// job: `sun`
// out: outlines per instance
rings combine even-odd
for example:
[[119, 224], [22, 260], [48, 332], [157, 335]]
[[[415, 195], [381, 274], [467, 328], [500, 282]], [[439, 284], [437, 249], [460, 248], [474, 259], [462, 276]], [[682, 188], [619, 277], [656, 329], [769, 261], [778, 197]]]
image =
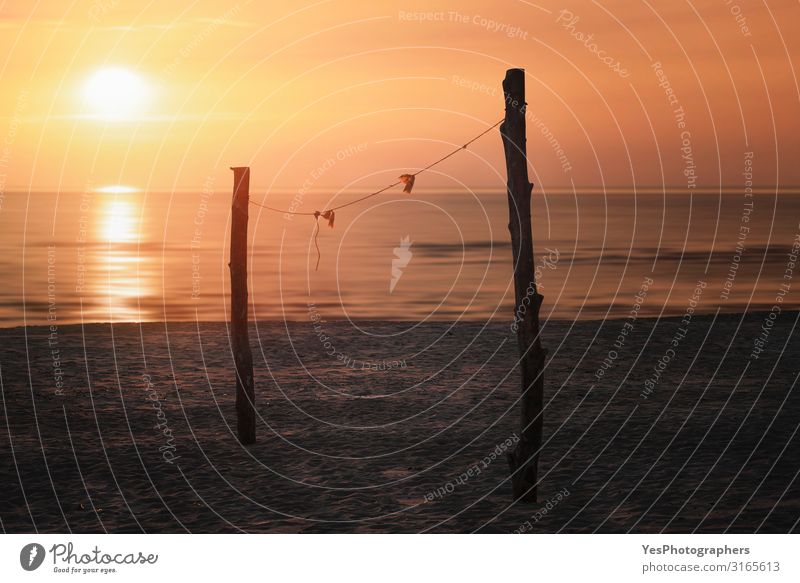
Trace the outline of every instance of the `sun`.
[[109, 121], [122, 121], [136, 119], [143, 111], [146, 104], [149, 92], [145, 81], [141, 76], [130, 70], [120, 67], [107, 67], [95, 71], [86, 81], [83, 87], [83, 98], [91, 117]]

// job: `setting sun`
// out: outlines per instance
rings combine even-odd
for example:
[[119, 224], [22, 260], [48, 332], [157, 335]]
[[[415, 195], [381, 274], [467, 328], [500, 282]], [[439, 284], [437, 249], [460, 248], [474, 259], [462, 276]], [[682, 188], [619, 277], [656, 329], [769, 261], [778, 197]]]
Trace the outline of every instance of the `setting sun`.
[[142, 77], [127, 69], [116, 67], [99, 69], [87, 79], [83, 88], [83, 99], [89, 110], [89, 115], [98, 119], [119, 121], [134, 119], [137, 115], [142, 113], [147, 100], [148, 92], [146, 85]]

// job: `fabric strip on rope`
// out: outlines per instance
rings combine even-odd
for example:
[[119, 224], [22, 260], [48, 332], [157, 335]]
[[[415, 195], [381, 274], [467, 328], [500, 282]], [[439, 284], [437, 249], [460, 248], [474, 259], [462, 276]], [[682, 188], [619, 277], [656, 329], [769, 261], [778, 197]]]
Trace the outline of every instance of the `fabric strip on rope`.
[[415, 179], [415, 175], [409, 174], [404, 174], [399, 177], [400, 181], [405, 184], [403, 191], [404, 193], [409, 194], [411, 193], [414, 185]]

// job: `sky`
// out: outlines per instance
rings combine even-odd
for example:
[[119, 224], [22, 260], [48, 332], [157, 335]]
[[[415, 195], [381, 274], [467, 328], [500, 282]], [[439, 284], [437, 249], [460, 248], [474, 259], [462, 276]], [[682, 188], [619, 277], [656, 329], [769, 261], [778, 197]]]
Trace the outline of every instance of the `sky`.
[[[254, 189], [293, 191], [300, 189], [369, 189], [393, 181], [399, 173], [417, 170], [503, 117], [502, 78], [509, 67], [525, 68], [528, 106], [528, 151], [532, 181], [544, 188], [601, 187], [742, 188], [746, 184], [787, 187], [800, 184], [799, 94], [796, 67], [800, 37], [797, 2], [736, 2], [731, 0], [562, 2], [510, 0], [499, 2], [363, 2], [334, 0], [314, 2], [129, 2], [121, 0], [49, 1], [0, 5], [0, 191], [79, 191], [122, 185], [142, 191], [198, 191], [209, 185], [224, 191], [231, 183], [230, 166], [251, 166]], [[503, 188], [505, 173], [500, 137], [492, 132], [424, 178], [427, 187], [488, 189]]]

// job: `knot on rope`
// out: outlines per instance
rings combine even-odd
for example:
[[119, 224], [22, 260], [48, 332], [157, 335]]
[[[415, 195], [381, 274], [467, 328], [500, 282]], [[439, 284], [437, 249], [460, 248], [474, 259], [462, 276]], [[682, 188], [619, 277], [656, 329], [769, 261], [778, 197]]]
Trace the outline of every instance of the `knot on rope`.
[[325, 219], [328, 220], [328, 224], [330, 228], [334, 228], [335, 212], [332, 210], [329, 210], [321, 212], [319, 211], [314, 211], [314, 215], [317, 222], [320, 216]]
[[316, 221], [314, 233], [314, 242], [317, 253], [317, 259], [315, 271], [318, 271], [319, 263], [321, 258], [321, 254], [318, 243], [319, 225], [319, 218], [321, 217], [327, 220], [330, 228], [334, 228], [335, 214], [334, 210], [328, 210], [324, 211], [314, 211], [313, 215]]

